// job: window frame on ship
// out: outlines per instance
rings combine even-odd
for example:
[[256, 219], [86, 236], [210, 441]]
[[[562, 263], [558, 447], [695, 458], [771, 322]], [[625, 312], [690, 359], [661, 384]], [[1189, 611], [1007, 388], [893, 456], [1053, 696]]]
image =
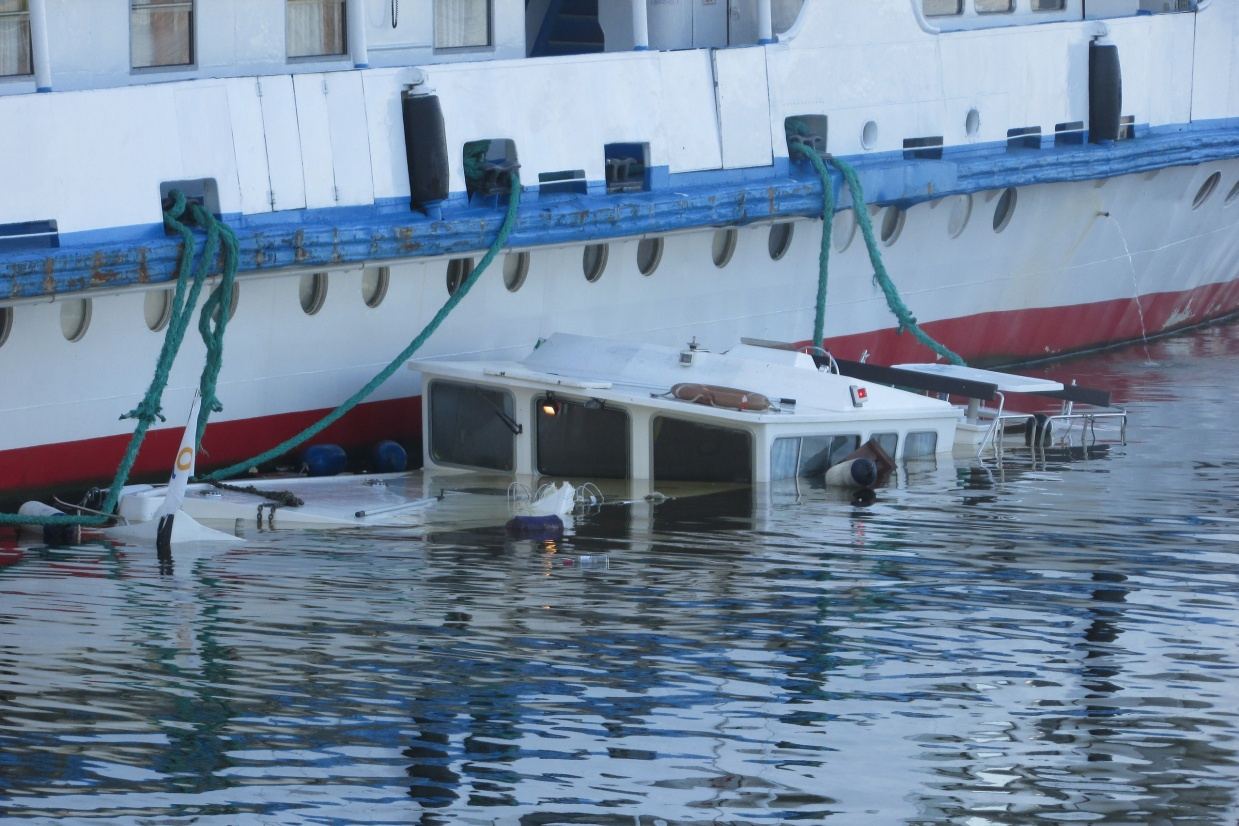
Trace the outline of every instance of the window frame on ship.
[[348, 55], [347, 0], [286, 0], [285, 11], [285, 37], [286, 55], [289, 60], [300, 60], [343, 57]]
[[13, 78], [28, 77], [33, 74], [33, 54], [29, 4], [28, 0], [0, 0], [0, 78]]
[[142, 72], [194, 67], [196, 59], [195, 38], [195, 0], [130, 0], [130, 66], [133, 71]]
[[480, 50], [494, 47], [494, 0], [434, 0], [433, 42], [435, 51]]

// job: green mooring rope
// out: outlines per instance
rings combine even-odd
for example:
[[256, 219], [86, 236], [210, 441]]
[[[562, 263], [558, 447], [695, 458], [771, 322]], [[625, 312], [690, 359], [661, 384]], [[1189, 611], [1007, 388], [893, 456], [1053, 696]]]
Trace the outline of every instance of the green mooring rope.
[[[883, 263], [867, 210], [863, 189], [854, 168], [842, 160], [831, 157], [830, 161], [840, 170], [852, 196], [852, 207], [863, 236], [874, 271], [874, 279], [886, 297], [888, 306], [899, 322], [899, 333], [908, 330], [922, 343], [953, 364], [966, 364], [962, 358], [934, 339], [920, 327], [909, 309], [903, 302]], [[823, 159], [813, 149], [793, 141], [789, 146], [809, 160], [823, 181], [823, 236], [819, 264], [819, 279], [813, 344], [820, 347], [824, 334], [825, 303], [831, 230], [833, 222], [833, 181]]]
[[342, 417], [398, 370], [428, 339], [466, 295], [506, 243], [514, 226], [520, 199], [520, 184], [518, 176], [514, 171], [511, 175], [510, 199], [506, 216], [495, 240], [479, 263], [417, 337], [378, 374], [360, 390], [323, 418], [300, 433], [251, 459], [214, 472], [204, 477], [206, 481], [219, 480], [248, 470], [264, 462], [278, 457], [299, 446]]
[[[207, 362], [199, 384], [203, 402], [199, 417], [197, 435], [199, 443], [210, 411], [221, 409], [214, 391], [222, 359], [223, 337], [228, 315], [224, 302], [230, 299], [238, 262], [238, 244], [235, 234], [201, 205], [189, 202], [178, 189], [171, 192], [173, 206], [164, 212], [164, 226], [181, 236], [183, 245], [167, 328], [152, 380], [142, 400], [134, 409], [119, 418], [136, 418], [137, 424], [100, 510], [110, 514], [115, 508], [146, 434], [156, 418], [163, 422], [161, 399], [173, 365], [208, 274], [214, 270], [222, 246], [223, 260], [221, 283], [204, 305], [200, 314], [199, 329], [207, 348]], [[110, 518], [96, 515], [31, 516], [16, 514], [0, 514], [0, 525], [71, 525], [94, 526], [105, 524]], [[207, 236], [203, 251], [194, 265], [196, 243], [192, 231], [180, 220], [188, 210], [191, 220], [205, 228]]]

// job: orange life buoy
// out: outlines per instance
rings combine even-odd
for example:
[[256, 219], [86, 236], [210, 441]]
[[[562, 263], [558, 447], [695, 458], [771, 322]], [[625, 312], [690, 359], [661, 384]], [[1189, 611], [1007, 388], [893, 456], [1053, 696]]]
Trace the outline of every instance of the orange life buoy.
[[769, 398], [761, 394], [734, 388], [690, 383], [680, 383], [671, 388], [671, 395], [678, 399], [709, 406], [745, 411], [754, 411], [758, 412], [768, 410], [771, 406]]

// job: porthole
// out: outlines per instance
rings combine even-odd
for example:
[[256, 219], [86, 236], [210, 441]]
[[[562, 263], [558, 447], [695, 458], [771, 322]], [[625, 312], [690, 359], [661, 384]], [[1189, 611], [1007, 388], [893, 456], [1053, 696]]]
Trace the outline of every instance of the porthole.
[[1197, 209], [1205, 203], [1212, 194], [1220, 180], [1220, 172], [1214, 172], [1202, 185], [1195, 196], [1192, 207], [1193, 209]]
[[834, 214], [832, 229], [832, 244], [836, 252], [842, 252], [849, 247], [856, 233], [857, 224], [854, 212], [851, 208]]
[[516, 292], [521, 288], [527, 276], [529, 267], [529, 252], [507, 253], [504, 258], [503, 273], [505, 287], [511, 292]]
[[583, 251], [582, 260], [583, 271], [586, 280], [592, 283], [600, 278], [606, 267], [609, 254], [609, 247], [605, 244], [592, 244], [585, 247]]
[[[238, 306], [239, 300], [239, 285], [234, 282], [232, 288], [229, 304], [228, 315], [228, 320], [231, 321], [234, 316]], [[212, 320], [218, 324], [219, 319], [219, 312], [217, 306], [212, 314]], [[212, 296], [219, 290], [218, 285], [212, 292]]]
[[901, 233], [906, 219], [906, 211], [895, 205], [886, 207], [881, 228], [881, 242], [889, 247], [894, 244]]
[[151, 331], [158, 332], [164, 329], [170, 320], [172, 305], [173, 290], [169, 289], [148, 290], [144, 296], [144, 313], [145, 323]]
[[381, 304], [385, 297], [388, 289], [390, 278], [390, 267], [370, 267], [363, 269], [361, 284], [362, 297], [367, 307], [376, 308]]
[[322, 308], [327, 294], [328, 280], [327, 274], [322, 272], [302, 275], [299, 284], [299, 297], [302, 310], [308, 315], [314, 315]]
[[73, 299], [65, 302], [61, 305], [60, 316], [62, 331], [65, 339], [71, 342], [76, 342], [81, 340], [88, 330], [92, 313], [92, 299]]
[[878, 128], [876, 122], [871, 120], [866, 122], [862, 128], [861, 139], [861, 144], [864, 149], [871, 149], [876, 146], [878, 138]]
[[658, 267], [662, 257], [664, 244], [663, 238], [643, 238], [639, 243], [637, 253], [637, 260], [638, 268], [641, 274], [647, 276], [651, 275]]
[[472, 273], [474, 266], [473, 258], [462, 258], [460, 259], [453, 259], [448, 262], [446, 277], [446, 285], [449, 296], [453, 295]]
[[1002, 191], [995, 209], [992, 226], [995, 232], [1002, 232], [1009, 224], [1015, 210], [1017, 199], [1017, 193], [1015, 188], [1009, 187]]
[[14, 311], [13, 307], [4, 307], [0, 309], [0, 347], [3, 347], [9, 336], [12, 328]]
[[715, 230], [712, 245], [712, 258], [716, 267], [723, 268], [729, 263], [736, 249], [738, 234], [734, 228]]
[[793, 224], [789, 222], [782, 222], [771, 225], [768, 240], [768, 249], [771, 260], [779, 260], [786, 255], [791, 245], [794, 228]]
[[1238, 180], [1228, 193], [1223, 205], [1228, 207], [1239, 200], [1239, 182]]
[[951, 200], [951, 210], [948, 222], [948, 233], [950, 238], [956, 238], [963, 232], [967, 225], [972, 211], [973, 200], [970, 194], [955, 195]]
[[978, 135], [981, 121], [979, 111], [973, 108], [968, 111], [965, 121], [965, 130], [968, 138], [974, 138]]

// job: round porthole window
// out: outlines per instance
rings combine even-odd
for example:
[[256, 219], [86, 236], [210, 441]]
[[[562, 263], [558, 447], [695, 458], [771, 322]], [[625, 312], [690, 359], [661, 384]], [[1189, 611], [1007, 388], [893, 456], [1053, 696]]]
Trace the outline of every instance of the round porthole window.
[[948, 233], [951, 238], [956, 238], [964, 231], [970, 218], [973, 202], [971, 194], [955, 195], [951, 200], [951, 209], [948, 221]]
[[786, 255], [791, 246], [794, 228], [790, 222], [782, 222], [771, 225], [768, 240], [768, 252], [772, 260], [779, 260]]
[[306, 315], [315, 315], [322, 307], [326, 298], [328, 283], [328, 277], [326, 273], [314, 273], [302, 275], [299, 286], [299, 297], [301, 306]]
[[738, 234], [734, 228], [715, 230], [712, 243], [712, 259], [716, 267], [723, 268], [729, 263], [736, 249]]
[[886, 208], [881, 227], [881, 240], [885, 245], [890, 246], [896, 242], [903, 229], [906, 217], [906, 212], [898, 206], [893, 205]]
[[1228, 193], [1223, 205], [1228, 207], [1239, 200], [1239, 182], [1238, 180]]
[[861, 141], [863, 149], [871, 149], [876, 146], [878, 138], [878, 128], [876, 122], [871, 120], [866, 122], [862, 128]]
[[642, 239], [639, 243], [637, 253], [637, 260], [638, 268], [641, 274], [647, 276], [651, 275], [658, 267], [662, 257], [664, 244], [662, 237]]
[[965, 130], [968, 138], [975, 138], [978, 134], [981, 121], [979, 111], [973, 107], [967, 112], [965, 123]]
[[362, 297], [367, 307], [374, 308], [378, 307], [384, 299], [389, 286], [390, 276], [390, 267], [370, 267], [363, 269], [361, 284]]
[[529, 252], [520, 252], [518, 253], [509, 253], [505, 256], [503, 269], [505, 287], [511, 292], [517, 292], [523, 284], [527, 276], [529, 267]]
[[173, 291], [169, 289], [148, 290], [144, 296], [144, 315], [145, 323], [151, 331], [156, 332], [164, 330], [170, 319]]
[[[234, 316], [238, 306], [239, 300], [239, 285], [234, 281], [229, 302], [228, 313], [228, 320], [231, 321]], [[212, 320], [218, 324], [219, 319], [219, 311], [217, 306], [212, 314]], [[217, 285], [212, 292], [212, 296], [220, 289]]]
[[472, 273], [474, 266], [473, 258], [462, 258], [449, 261], [446, 276], [446, 285], [449, 296], [453, 295]]
[[832, 229], [832, 244], [836, 252], [842, 252], [848, 248], [852, 242], [857, 229], [857, 224], [853, 209], [848, 209], [834, 214]]
[[1017, 192], [1015, 188], [1009, 187], [1002, 191], [995, 209], [992, 226], [995, 232], [1002, 232], [1009, 224], [1015, 210], [1017, 199]]
[[75, 299], [64, 302], [61, 306], [60, 317], [62, 333], [67, 341], [74, 342], [81, 341], [89, 327], [92, 311], [92, 299]]
[[13, 324], [14, 309], [11, 307], [4, 307], [0, 309], [0, 347], [4, 346], [10, 334]]
[[1194, 199], [1192, 208], [1196, 209], [1203, 205], [1210, 197], [1220, 181], [1220, 172], [1213, 172], [1199, 189]]
[[585, 278], [591, 283], [596, 281], [601, 277], [606, 267], [610, 248], [605, 244], [593, 244], [585, 246], [582, 257], [582, 265]]

